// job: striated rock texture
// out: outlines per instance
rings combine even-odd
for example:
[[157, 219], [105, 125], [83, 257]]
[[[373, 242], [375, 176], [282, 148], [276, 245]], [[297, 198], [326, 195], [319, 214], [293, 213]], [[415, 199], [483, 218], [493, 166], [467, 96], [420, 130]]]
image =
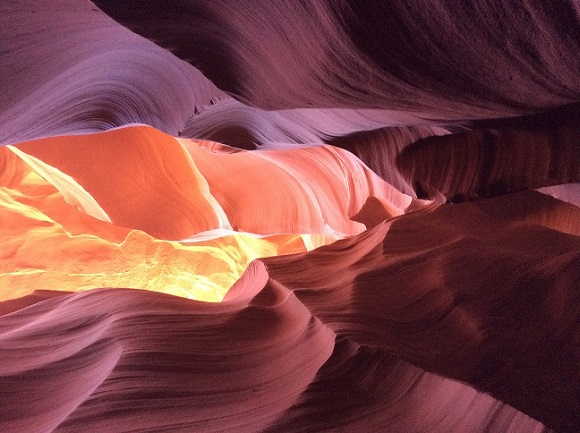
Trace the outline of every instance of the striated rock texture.
[[580, 431], [580, 9], [577, 0], [501, 2], [497, 1], [235, 0], [17, 0], [0, 1], [0, 432], [266, 432], [527, 433]]
[[481, 122], [481, 128], [444, 136], [431, 136], [417, 141], [403, 150], [397, 157], [397, 165], [402, 176], [410, 181], [419, 195], [428, 198], [442, 193], [451, 201], [457, 202], [484, 197], [492, 197], [519, 190], [576, 182], [580, 181], [580, 106], [576, 105], [545, 114], [506, 120], [504, 128], [490, 129], [484, 128], [486, 122]]
[[580, 34], [580, 8], [576, 1], [498, 3], [487, 0], [477, 0], [469, 3], [434, 0], [377, 2], [372, 0], [302, 1], [278, 0], [238, 1], [175, 0], [168, 4], [156, 0], [117, 2], [113, 0], [96, 0], [94, 4], [136, 32], [150, 38], [196, 66], [218, 86], [262, 108], [273, 109], [312, 106], [385, 108], [406, 110], [446, 119], [476, 118], [529, 112], [577, 102], [579, 96], [577, 75], [580, 65], [576, 49]]
[[[219, 300], [254, 258], [306, 251], [347, 236], [358, 234], [384, 220], [402, 214], [407, 208], [424, 206], [421, 202], [401, 193], [382, 180], [348, 152], [328, 146], [289, 150], [276, 150], [253, 153], [231, 149], [217, 143], [174, 138], [148, 126], [129, 126], [92, 135], [51, 137], [0, 148], [0, 159], [5, 173], [0, 179], [3, 252], [0, 264], [0, 281], [8, 290], [0, 294], [0, 300], [11, 299], [30, 293], [37, 288], [74, 291], [104, 286], [145, 288], [203, 300]], [[227, 180], [231, 173], [236, 173], [237, 183]], [[270, 185], [260, 185], [265, 175]], [[249, 196], [259, 191], [259, 197]]]

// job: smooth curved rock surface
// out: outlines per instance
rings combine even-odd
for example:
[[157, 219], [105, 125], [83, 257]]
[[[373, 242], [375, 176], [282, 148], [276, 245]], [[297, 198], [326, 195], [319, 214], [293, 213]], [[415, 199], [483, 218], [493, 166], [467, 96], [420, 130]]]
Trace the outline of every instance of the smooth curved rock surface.
[[[104, 286], [142, 288], [203, 300], [219, 300], [254, 258], [273, 255], [289, 254], [312, 249], [344, 237], [357, 234], [385, 219], [400, 215], [411, 205], [421, 207], [421, 203], [389, 186], [348, 152], [329, 146], [295, 150], [275, 150], [249, 153], [211, 142], [177, 139], [147, 126], [128, 126], [98, 134], [50, 137], [0, 148], [3, 169], [0, 212], [4, 224], [0, 231], [3, 239], [0, 281], [5, 289], [0, 299], [11, 299], [28, 294], [36, 288], [75, 291]], [[265, 188], [262, 182], [265, 176], [271, 180]], [[232, 182], [231, 173], [236, 173], [236, 182]], [[259, 191], [259, 197], [247, 195]]]
[[[94, 0], [100, 8], [136, 32], [156, 41], [201, 69], [219, 87], [263, 108], [274, 109], [312, 106], [341, 107], [396, 108], [446, 118], [497, 117], [550, 108], [577, 101], [580, 96], [577, 77], [580, 61], [576, 48], [580, 38], [580, 9], [576, 1], [549, 2], [497, 3], [484, 0], [458, 4], [441, 0], [377, 2], [371, 0], [300, 2], [259, 0], [249, 4], [243, 1], [177, 0], [168, 7], [165, 2], [153, 0], [118, 3], [113, 0]], [[191, 40], [204, 41], [193, 45]]]
[[0, 432], [252, 432], [355, 431], [411, 433], [577, 433], [580, 423], [580, 210], [579, 203], [580, 8], [575, 0], [503, 2], [396, 1], [176, 0], [168, 1], [0, 0], [0, 367]]
[[419, 196], [429, 198], [442, 194], [450, 200], [457, 202], [485, 197], [492, 197], [515, 191], [576, 182], [580, 180], [580, 106], [572, 106], [546, 114], [533, 116], [519, 120], [506, 121], [506, 126], [499, 129], [480, 128], [444, 136], [429, 136], [413, 143], [396, 156], [398, 171], [412, 185]]

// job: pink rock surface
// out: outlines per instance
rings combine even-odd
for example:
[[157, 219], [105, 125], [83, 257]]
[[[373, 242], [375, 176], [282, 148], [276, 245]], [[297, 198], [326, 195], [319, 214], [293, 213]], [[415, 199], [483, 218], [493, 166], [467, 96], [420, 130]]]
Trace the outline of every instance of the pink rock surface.
[[0, 146], [0, 171], [0, 432], [255, 432], [354, 431], [462, 433], [580, 432], [580, 154], [580, 54], [580, 8], [576, 0], [504, 2], [401, 1], [183, 0], [164, 1], [0, 0]]

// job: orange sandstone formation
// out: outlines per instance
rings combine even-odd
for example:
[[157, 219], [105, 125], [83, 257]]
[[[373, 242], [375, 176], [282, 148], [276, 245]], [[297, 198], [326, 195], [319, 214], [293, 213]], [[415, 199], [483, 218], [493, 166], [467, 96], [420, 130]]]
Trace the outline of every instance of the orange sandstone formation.
[[[255, 153], [235, 152], [213, 143], [178, 140], [147, 126], [131, 126], [99, 134], [45, 138], [0, 149], [4, 168], [2, 179], [2, 251], [0, 263], [0, 299], [13, 299], [30, 293], [37, 288], [53, 290], [76, 291], [99, 287], [128, 287], [154, 290], [181, 296], [212, 301], [220, 300], [254, 258], [301, 252], [365, 230], [364, 221], [385, 219], [401, 213], [411, 200], [382, 181], [349, 153], [329, 147], [303, 149], [303, 153], [311, 158], [310, 163], [304, 157], [299, 164], [285, 150]], [[378, 203], [360, 223], [352, 220], [372, 197]], [[260, 177], [265, 175], [277, 182], [260, 185]], [[262, 192], [253, 201], [248, 197], [258, 191]]]
[[234, 0], [0, 0], [0, 432], [234, 432], [578, 433], [580, 424], [580, 237], [579, 130], [580, 8], [575, 0], [500, 1]]

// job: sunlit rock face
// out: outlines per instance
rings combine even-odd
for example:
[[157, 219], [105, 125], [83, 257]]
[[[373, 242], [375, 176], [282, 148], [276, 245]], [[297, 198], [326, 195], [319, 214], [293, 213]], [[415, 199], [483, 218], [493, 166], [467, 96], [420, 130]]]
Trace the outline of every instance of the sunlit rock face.
[[580, 427], [580, 56], [580, 8], [576, 2], [462, 2], [280, 1], [183, 0], [168, 1], [0, 0], [0, 432], [330, 431], [425, 432], [578, 432]]
[[[251, 153], [208, 142], [174, 138], [148, 126], [128, 126], [99, 134], [51, 137], [0, 148], [3, 168], [2, 186], [3, 254], [1, 278], [9, 290], [0, 294], [2, 300], [27, 295], [37, 288], [72, 291], [100, 287], [128, 287], [154, 290], [201, 300], [220, 300], [254, 258], [307, 251], [347, 236], [356, 235], [378, 222], [401, 215], [414, 201], [390, 186], [348, 152], [328, 146], [294, 150], [276, 150]], [[231, 173], [236, 173], [236, 182], [231, 182]], [[263, 175], [270, 180], [262, 186]], [[253, 199], [250, 193], [260, 193]]]

